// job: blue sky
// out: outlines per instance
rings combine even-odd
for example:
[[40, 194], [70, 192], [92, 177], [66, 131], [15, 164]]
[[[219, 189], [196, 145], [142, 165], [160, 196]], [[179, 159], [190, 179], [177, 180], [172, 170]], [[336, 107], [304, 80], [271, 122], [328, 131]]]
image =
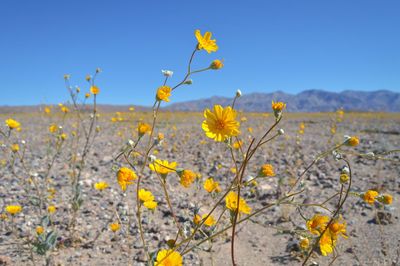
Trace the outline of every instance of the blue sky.
[[0, 25], [1, 31], [0, 54], [0, 105], [55, 103], [67, 101], [68, 95], [64, 87], [63, 74], [71, 74], [71, 84], [80, 86], [84, 92], [88, 89], [84, 77], [99, 67], [103, 69], [97, 83], [101, 89], [100, 103], [151, 105], [153, 101], [156, 88], [162, 83], [161, 69], [174, 70], [171, 86], [183, 77], [188, 58], [196, 43], [193, 30], [212, 31], [220, 48], [217, 53], [208, 54], [203, 51], [197, 54], [194, 63], [195, 68], [207, 66], [213, 59], [224, 58], [225, 66], [221, 71], [211, 71], [193, 76], [194, 84], [177, 90], [171, 98], [172, 102], [209, 97], [213, 95], [230, 96], [239, 88], [245, 93], [254, 92], [269, 92], [278, 90], [295, 93], [308, 89], [324, 89], [329, 91], [386, 89], [400, 92], [399, 78], [400, 74], [400, 0], [373, 1], [367, 0], [346, 0], [324, 1], [320, 0], [200, 1], [100, 1], [57, 0], [41, 1], [2, 0], [0, 4]]

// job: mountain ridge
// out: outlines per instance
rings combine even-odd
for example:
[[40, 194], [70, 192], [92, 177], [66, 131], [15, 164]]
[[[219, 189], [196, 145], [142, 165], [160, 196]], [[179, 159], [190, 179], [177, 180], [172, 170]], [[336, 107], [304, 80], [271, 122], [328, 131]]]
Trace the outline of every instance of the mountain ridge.
[[[263, 112], [270, 111], [271, 101], [282, 101], [286, 103], [288, 112], [327, 112], [334, 111], [340, 108], [351, 111], [392, 112], [400, 112], [400, 93], [387, 90], [367, 91], [346, 90], [341, 92], [334, 92], [312, 89], [300, 92], [296, 94], [291, 94], [280, 91], [268, 93], [256, 92], [247, 94], [243, 94], [241, 98], [236, 101], [235, 108], [249, 112]], [[202, 111], [206, 108], [210, 108], [213, 104], [219, 104], [225, 106], [232, 104], [233, 98], [217, 96], [213, 96], [208, 98], [177, 103], [172, 103], [162, 109], [173, 111]]]

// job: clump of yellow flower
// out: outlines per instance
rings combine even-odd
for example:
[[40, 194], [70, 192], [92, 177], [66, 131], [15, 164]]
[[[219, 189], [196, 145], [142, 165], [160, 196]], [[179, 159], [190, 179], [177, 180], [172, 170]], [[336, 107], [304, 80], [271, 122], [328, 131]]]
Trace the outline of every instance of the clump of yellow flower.
[[8, 129], [14, 129], [19, 128], [21, 124], [17, 121], [13, 119], [10, 118], [10, 119], [5, 120], [6, 125], [10, 128]]
[[352, 146], [353, 147], [358, 145], [359, 144], [359, 140], [358, 137], [354, 136], [351, 137], [346, 140], [346, 143], [348, 146]]
[[157, 101], [163, 101], [168, 102], [170, 101], [169, 98], [171, 96], [171, 92], [172, 90], [170, 86], [165, 85], [163, 86], [162, 86], [157, 89], [156, 98]]
[[219, 182], [214, 181], [214, 180], [211, 176], [210, 178], [206, 179], [203, 186], [206, 191], [210, 193], [213, 192], [221, 192], [221, 189], [219, 185]]
[[275, 174], [273, 166], [270, 164], [263, 164], [259, 172], [259, 176], [266, 177], [271, 177], [275, 176]]
[[210, 109], [206, 109], [204, 112], [204, 116], [206, 120], [204, 120], [202, 124], [202, 128], [205, 132], [207, 137], [214, 139], [216, 141], [223, 141], [228, 138], [232, 136], [236, 136], [240, 134], [239, 128], [240, 124], [236, 119], [236, 111], [229, 106], [224, 108], [220, 105], [214, 105], [213, 111], [210, 111]]
[[143, 203], [144, 206], [149, 209], [155, 209], [157, 206], [157, 202], [154, 201], [154, 195], [149, 191], [144, 189], [140, 189], [139, 192], [139, 198]]
[[101, 181], [103, 182], [99, 182], [95, 183], [94, 188], [97, 190], [101, 191], [109, 187], [108, 183]]
[[203, 49], [207, 51], [208, 53], [215, 52], [218, 50], [218, 47], [216, 43], [216, 40], [211, 40], [212, 34], [211, 32], [206, 32], [202, 37], [200, 30], [196, 30], [195, 32], [195, 36], [198, 42], [197, 49], [199, 50]]
[[155, 266], [179, 266], [183, 265], [183, 260], [181, 255], [177, 251], [161, 249], [157, 254], [156, 263], [155, 261]]
[[127, 186], [133, 184], [133, 181], [138, 178], [137, 177], [136, 173], [132, 170], [126, 167], [122, 167], [118, 170], [117, 175], [117, 179], [122, 191], [126, 191]]
[[51, 214], [52, 214], [56, 212], [56, 207], [54, 205], [50, 205], [49, 207], [48, 205], [47, 211]]
[[190, 187], [190, 186], [194, 181], [195, 180], [197, 175], [193, 172], [190, 170], [184, 170], [180, 172], [179, 171], [180, 179], [180, 184], [186, 188]]
[[373, 190], [370, 190], [366, 191], [366, 192], [362, 194], [362, 199], [367, 203], [371, 205], [373, 205], [375, 201], [375, 200], [379, 194], [377, 191]]
[[232, 211], [237, 211], [238, 208], [239, 213], [250, 214], [251, 210], [251, 209], [247, 204], [245, 200], [241, 197], [240, 196], [239, 203], [238, 205], [238, 196], [236, 192], [230, 191], [226, 197], [225, 199], [226, 205], [226, 207]]
[[172, 162], [170, 163], [166, 160], [164, 160], [156, 159], [154, 162], [149, 164], [149, 166], [151, 170], [160, 174], [165, 177], [168, 173], [177, 171], [176, 170], [177, 164], [176, 162]]
[[116, 232], [120, 229], [120, 224], [117, 222], [113, 223], [111, 223], [110, 226], [109, 225], [111, 231], [115, 233]]
[[140, 122], [138, 125], [138, 132], [139, 136], [143, 136], [145, 134], [150, 132], [151, 131], [151, 127], [150, 125], [146, 123]]
[[93, 95], [97, 95], [100, 91], [100, 89], [96, 86], [94, 85], [90, 87], [90, 91]]
[[330, 218], [327, 216], [319, 214], [315, 214], [313, 218], [306, 222], [307, 227], [309, 231], [313, 234], [317, 235], [321, 235], [319, 242], [321, 254], [326, 257], [330, 253], [332, 253], [336, 244], [338, 237], [341, 236], [347, 239], [346, 230], [346, 223], [340, 219], [336, 219], [331, 222], [328, 228], [327, 228]]
[[22, 207], [19, 205], [7, 205], [5, 209], [7, 213], [12, 214], [10, 215], [15, 215], [21, 212], [22, 211]]

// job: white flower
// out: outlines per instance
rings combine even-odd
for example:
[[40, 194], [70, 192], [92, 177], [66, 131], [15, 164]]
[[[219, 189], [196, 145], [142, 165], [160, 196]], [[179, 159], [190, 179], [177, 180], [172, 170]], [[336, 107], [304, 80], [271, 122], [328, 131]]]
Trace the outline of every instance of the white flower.
[[347, 174], [347, 176], [350, 172], [349, 168], [346, 166], [344, 166], [341, 171], [342, 174]]
[[239, 88], [236, 92], [236, 97], [238, 98], [242, 96], [242, 93], [240, 89]]
[[127, 144], [133, 147], [135, 143], [133, 140], [129, 139], [127, 143], [129, 143]]
[[173, 71], [167, 70], [161, 70], [162, 74], [167, 77], [171, 77], [173, 75]]
[[155, 155], [150, 155], [149, 158], [150, 162], [153, 162], [157, 159]]

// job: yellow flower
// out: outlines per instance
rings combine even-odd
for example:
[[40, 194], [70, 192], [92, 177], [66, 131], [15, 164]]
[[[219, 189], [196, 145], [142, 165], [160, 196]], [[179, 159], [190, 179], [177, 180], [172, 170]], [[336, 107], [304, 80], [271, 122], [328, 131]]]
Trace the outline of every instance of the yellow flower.
[[201, 216], [197, 214], [196, 214], [193, 219], [193, 223], [197, 225], [200, 224], [200, 223], [202, 220]]
[[91, 75], [86, 75], [85, 80], [89, 82], [91, 79], [92, 78]]
[[129, 107], [129, 111], [131, 111], [131, 112], [135, 110], [135, 108], [133, 107]]
[[374, 204], [376, 197], [380, 194], [376, 191], [372, 190], [369, 190], [362, 195], [362, 199], [369, 204], [372, 205]]
[[109, 184], [108, 186], [108, 183], [104, 182], [97, 182], [96, 184], [95, 182], [94, 188], [97, 190], [101, 191], [107, 188], [108, 188]]
[[336, 244], [336, 239], [334, 239], [332, 235], [330, 230], [326, 230], [320, 239], [319, 242], [321, 254], [324, 256], [326, 256], [331, 253], [332, 253]]
[[61, 106], [60, 108], [63, 113], [68, 113], [69, 111], [68, 107], [64, 106]]
[[138, 127], [138, 132], [139, 136], [143, 136], [145, 134], [150, 132], [151, 130], [151, 126], [149, 124], [141, 122], [139, 122]]
[[239, 205], [237, 201], [238, 200], [238, 196], [236, 192], [230, 191], [226, 197], [225, 199], [227, 208], [233, 211], [236, 211], [238, 208], [238, 204], [239, 206], [239, 213], [250, 214], [251, 210], [251, 209], [247, 204], [245, 200], [241, 197], [240, 197], [239, 201]]
[[183, 263], [182, 256], [177, 251], [161, 249], [158, 253], [157, 256], [155, 264], [155, 266], [179, 266], [183, 265]]
[[53, 124], [52, 123], [49, 127], [49, 132], [51, 133], [55, 133], [58, 129], [57, 125]]
[[384, 203], [382, 204], [388, 205], [392, 204], [393, 200], [393, 197], [389, 194], [385, 194], [383, 195], [382, 195], [377, 198], [379, 202]]
[[[215, 225], [216, 221], [212, 215], [211, 215], [204, 221], [204, 225], [208, 226], [212, 226]], [[208, 214], [204, 214], [202, 217], [202, 219], [205, 219], [207, 215]]]
[[305, 129], [305, 125], [304, 122], [301, 122], [299, 126], [300, 131], [301, 130], [304, 130]]
[[247, 129], [249, 133], [253, 133], [253, 128], [252, 127], [248, 127], [248, 129]]
[[213, 180], [213, 178], [210, 178], [206, 179], [203, 186], [206, 191], [210, 193], [214, 191], [216, 192], [220, 192], [221, 190], [220, 186], [219, 188], [219, 183]]
[[92, 95], [90, 93], [86, 93], [85, 96], [85, 98], [88, 98]]
[[349, 139], [347, 139], [346, 143], [348, 146], [352, 146], [353, 147], [358, 145], [359, 144], [359, 140], [358, 137], [354, 136], [350, 137]]
[[153, 201], [154, 199], [154, 198], [153, 194], [149, 191], [144, 189], [140, 189], [139, 192], [139, 199], [144, 202], [149, 201]]
[[62, 133], [60, 136], [62, 140], [66, 140], [68, 136], [66, 135], [68, 134]]
[[45, 106], [44, 111], [46, 114], [50, 114], [51, 112], [51, 108], [50, 107], [46, 107]]
[[158, 133], [157, 137], [158, 141], [160, 141], [164, 140], [164, 134], [162, 133]]
[[278, 119], [280, 118], [283, 110], [284, 109], [286, 108], [286, 104], [282, 102], [276, 102], [272, 101], [272, 107], [274, 114], [275, 118]]
[[329, 217], [324, 215], [319, 214], [315, 214], [311, 219], [306, 222], [307, 229], [313, 234], [318, 235], [320, 235], [323, 230], [325, 230], [326, 226], [329, 221]]
[[344, 221], [341, 222], [339, 219], [335, 219], [329, 226], [329, 229], [333, 238], [336, 239], [340, 236], [345, 237], [343, 238], [348, 238], [346, 234], [346, 222]]
[[18, 205], [7, 205], [5, 211], [12, 215], [14, 215], [20, 213], [22, 211], [22, 207]]
[[259, 172], [259, 175], [263, 177], [271, 177], [275, 176], [274, 169], [272, 165], [270, 164], [263, 164]]
[[96, 86], [94, 85], [90, 87], [90, 91], [93, 95], [97, 95], [100, 91], [100, 89]]
[[56, 212], [56, 207], [54, 205], [50, 205], [50, 207], [49, 205], [47, 209], [50, 214], [54, 214], [52, 213]]
[[349, 178], [349, 176], [347, 174], [343, 173], [340, 175], [340, 183], [342, 184], [346, 184], [348, 182]]
[[18, 128], [20, 127], [20, 123], [15, 120], [14, 120], [10, 118], [10, 119], [5, 120], [6, 125], [10, 128], [8, 129], [13, 129]]
[[43, 234], [44, 230], [45, 229], [41, 226], [37, 226], [36, 229], [36, 233], [39, 235]]
[[120, 228], [120, 224], [117, 222], [113, 223], [111, 223], [109, 227], [110, 227], [111, 231], [115, 232], [114, 233], [118, 231]]
[[309, 245], [309, 239], [307, 238], [302, 238], [299, 243], [300, 248], [306, 250], [304, 249], [308, 249]]
[[138, 178], [137, 177], [136, 173], [132, 170], [126, 167], [121, 167], [117, 173], [117, 179], [122, 191], [125, 191], [128, 185], [134, 184], [131, 182]]
[[213, 61], [212, 62], [210, 66], [211, 69], [216, 70], [221, 69], [224, 65], [222, 60], [217, 59]]
[[202, 49], [206, 50], [208, 53], [215, 52], [218, 50], [218, 47], [216, 43], [216, 40], [211, 40], [212, 33], [210, 32], [206, 32], [202, 37], [200, 30], [196, 30], [195, 32], [195, 36], [198, 42], [197, 49], [201, 50]]
[[276, 111], [281, 112], [284, 108], [285, 110], [286, 104], [282, 102], [276, 102], [272, 101], [272, 108], [274, 112], [278, 112]]
[[207, 137], [214, 139], [216, 141], [223, 141], [227, 138], [232, 136], [236, 136], [240, 133], [239, 129], [240, 123], [236, 119], [236, 111], [229, 106], [224, 108], [220, 105], [215, 105], [213, 112], [208, 109], [204, 110], [204, 117], [207, 119], [202, 122], [202, 127], [205, 132]]
[[156, 94], [156, 100], [159, 101], [163, 101], [168, 102], [170, 101], [169, 98], [171, 95], [171, 91], [172, 91], [171, 87], [165, 85], [160, 87], [159, 87]]
[[155, 201], [146, 201], [142, 204], [147, 208], [153, 210], [157, 207], [158, 203]]
[[190, 170], [183, 170], [180, 174], [180, 181], [181, 185], [185, 187], [186, 188], [190, 187], [190, 186], [194, 181], [195, 180], [197, 175], [193, 172]]
[[232, 145], [233, 148], [236, 149], [240, 149], [240, 148], [243, 144], [244, 143], [240, 140], [241, 141], [235, 141]]
[[12, 144], [11, 147], [12, 152], [16, 153], [17, 152], [19, 151], [19, 146], [16, 142], [15, 144]]
[[177, 168], [177, 164], [176, 162], [172, 162], [170, 163], [166, 160], [164, 160], [156, 159], [153, 163], [149, 164], [150, 169], [162, 175], [166, 175], [171, 172], [175, 172], [176, 166]]

